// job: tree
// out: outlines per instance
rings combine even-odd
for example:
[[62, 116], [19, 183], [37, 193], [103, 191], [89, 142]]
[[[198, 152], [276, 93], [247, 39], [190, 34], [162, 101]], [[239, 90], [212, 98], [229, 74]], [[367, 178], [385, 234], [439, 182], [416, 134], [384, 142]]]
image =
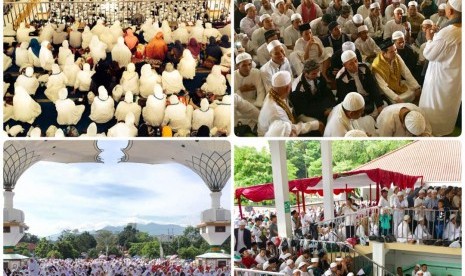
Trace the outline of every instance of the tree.
[[38, 257], [43, 258], [47, 257], [48, 251], [49, 253], [52, 249], [53, 251], [53, 244], [45, 238], [43, 238], [39, 240], [35, 249], [35, 255], [40, 256]]
[[31, 234], [29, 233], [25, 233], [25, 234], [21, 239], [19, 242], [29, 243], [36, 244], [39, 242], [39, 237], [36, 235]]
[[23, 242], [19, 242], [15, 247], [16, 252], [19, 254], [30, 257], [31, 255], [29, 247], [29, 243]]
[[158, 241], [156, 240], [153, 241], [144, 243], [144, 245], [141, 250], [142, 257], [143, 256], [149, 258], [156, 258], [160, 256], [160, 245]]
[[86, 231], [76, 236], [75, 241], [75, 246], [79, 253], [88, 252], [89, 249], [94, 248], [96, 247], [97, 243], [97, 242], [94, 236], [89, 233], [89, 232]]
[[123, 230], [123, 231], [118, 234], [118, 244], [121, 246], [126, 250], [128, 249], [130, 243], [133, 243], [138, 242], [137, 239], [137, 233], [139, 232], [132, 224], [128, 224]]
[[52, 250], [48, 252], [46, 257], [48, 258], [63, 259], [63, 255], [57, 250]]
[[54, 248], [57, 251], [61, 254], [62, 258], [66, 259], [69, 258], [75, 259], [75, 258], [79, 257], [80, 254], [79, 253], [73, 246], [73, 245], [70, 241], [64, 240], [60, 240], [55, 243]]
[[97, 251], [101, 252], [105, 252], [105, 253], [108, 257], [109, 251], [110, 253], [110, 248], [114, 247], [116, 248], [118, 237], [111, 232], [106, 230], [99, 230], [96, 235], [95, 238], [97, 242], [97, 246], [96, 247]]
[[190, 247], [186, 248], [181, 248], [178, 253], [179, 256], [184, 259], [195, 259], [195, 257], [203, 253], [201, 250], [191, 245]]

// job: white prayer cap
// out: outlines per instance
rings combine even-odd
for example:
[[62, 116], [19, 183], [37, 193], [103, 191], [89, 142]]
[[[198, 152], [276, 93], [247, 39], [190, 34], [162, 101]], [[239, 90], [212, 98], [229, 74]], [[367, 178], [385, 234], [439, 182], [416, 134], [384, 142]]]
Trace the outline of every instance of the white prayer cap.
[[292, 13], [291, 20], [292, 21], [293, 21], [297, 19], [298, 19], [302, 20], [302, 16], [298, 13], [294, 13], [293, 15]]
[[278, 4], [283, 3], [284, 3], [284, 0], [276, 0], [275, 3], [275, 7], [279, 6], [278, 5]]
[[420, 264], [416, 264], [415, 267], [420, 267]]
[[231, 99], [230, 95], [224, 95], [222, 99], [222, 104], [231, 104]]
[[408, 215], [404, 215], [403, 220], [406, 221], [411, 218], [410, 217], [409, 215]]
[[370, 4], [370, 9], [375, 9], [376, 8], [380, 9], [380, 4], [377, 2], [373, 2], [375, 3]]
[[84, 63], [83, 67], [83, 71], [90, 71], [90, 64], [86, 63]]
[[288, 265], [288, 266], [294, 263], [295, 262], [291, 259], [289, 259], [286, 261], [286, 265]]
[[254, 7], [256, 7], [253, 5], [255, 4], [250, 3], [246, 4], [244, 8], [246, 12], [249, 8]]
[[36, 128], [33, 128], [29, 136], [32, 137], [41, 137], [41, 129], [38, 127], [34, 127]]
[[299, 269], [306, 265], [309, 265], [305, 262], [300, 262], [298, 267]]
[[401, 11], [403, 15], [404, 12], [402, 8], [398, 7], [399, 8], [394, 9], [394, 14], [398, 12], [399, 11]]
[[435, 189], [433, 189], [432, 192], [434, 194], [438, 193], [439, 192]]
[[399, 191], [397, 194], [397, 196], [404, 196], [404, 192], [403, 191]]
[[267, 131], [264, 135], [264, 137], [289, 137], [291, 133], [292, 128], [291, 127], [291, 123], [280, 120], [274, 120], [270, 125]]
[[362, 24], [363, 22], [363, 16], [359, 14], [355, 14], [353, 17], [353, 19], [352, 19], [355, 24]]
[[65, 100], [67, 98], [68, 94], [67, 88], [63, 88], [59, 90], [58, 95], [59, 99], [61, 100]]
[[104, 86], [99, 86], [98, 89], [98, 97], [99, 99], [104, 101], [108, 99], [109, 95], [108, 97], [108, 92]]
[[404, 123], [408, 131], [414, 135], [418, 136], [425, 132], [426, 124], [424, 116], [420, 113], [421, 112], [416, 111], [411, 111], [405, 116], [405, 120]]
[[133, 93], [130, 91], [126, 91], [124, 101], [127, 103], [132, 103], [133, 101]]
[[283, 87], [291, 83], [291, 74], [287, 71], [279, 71], [272, 76], [272, 86], [275, 87], [280, 88], [278, 87]]
[[356, 56], [356, 55], [354, 51], [350, 50], [347, 50], [343, 52], [341, 56], [341, 60], [343, 64], [350, 60], [357, 57]]
[[55, 63], [55, 64], [52, 65], [52, 74], [57, 74], [61, 72], [59, 65]]
[[266, 19], [271, 17], [269, 14], [265, 13], [266, 14], [261, 15], [259, 19], [260, 21], [261, 22], [262, 22]]
[[266, 261], [263, 265], [263, 270], [266, 270], [270, 265], [268, 261]]
[[400, 38], [404, 38], [404, 34], [400, 31], [395, 31], [392, 35], [392, 40], [396, 40]]
[[350, 272], [346, 275], [349, 276], [354, 276], [354, 273]]
[[401, 1], [399, 0], [393, 0], [390, 2], [395, 3], [399, 3]]
[[368, 31], [368, 27], [365, 25], [361, 25], [363, 26], [359, 26], [358, 29], [358, 33], [365, 31]]
[[417, 7], [418, 5], [419, 4], [415, 1], [410, 1], [408, 4], [409, 8], [410, 6], [414, 6]]
[[242, 53], [241, 53], [236, 56], [236, 64], [238, 64], [243, 61], [248, 60], [252, 60], [252, 56], [248, 53], [244, 53], [246, 52]]
[[275, 47], [282, 46], [281, 42], [278, 40], [272, 40], [271, 42], [267, 44], [267, 49], [270, 54], [271, 52]]
[[127, 115], [126, 113], [125, 119], [125, 123], [128, 125], [134, 125], [135, 120], [135, 116], [134, 113], [130, 112], [129, 111]]
[[342, 103], [343, 108], [348, 111], [357, 111], [363, 109], [365, 104], [363, 96], [356, 92], [349, 92], [345, 97]]
[[345, 134], [344, 138], [345, 137], [368, 137], [366, 133], [367, 132], [361, 131], [363, 130], [354, 129], [349, 131]]
[[205, 112], [206, 111], [209, 109], [209, 104], [208, 99], [204, 98], [203, 98], [200, 103], [200, 110]]
[[[239, 226], [246, 226], [247, 224], [246, 220], [242, 220], [239, 222]], [[172, 95], [170, 98], [171, 100]]]
[[25, 75], [28, 77], [32, 77], [34, 72], [34, 71], [33, 67], [27, 67], [25, 71]]
[[446, 6], [446, 5], [447, 4], [443, 3], [439, 5], [438, 8], [440, 10], [445, 10]]
[[451, 214], [449, 218], [451, 220], [455, 218], [456, 218], [456, 214]]
[[356, 51], [356, 47], [354, 43], [350, 41], [349, 41], [342, 43], [342, 52], [344, 52], [348, 50], [350, 50], [354, 52]]
[[127, 71], [132, 72], [136, 71], [135, 70], [135, 66], [134, 63], [129, 63], [127, 66]]
[[179, 103], [179, 99], [178, 99], [177, 95], [173, 95], [175, 94], [171, 95], [169, 98], [169, 101], [171, 105], [177, 104]]
[[319, 258], [311, 258], [311, 263], [315, 263], [319, 261]]
[[429, 19], [425, 19], [422, 23], [422, 25], [433, 25], [433, 21]]
[[337, 267], [337, 263], [333, 262], [330, 264], [330, 268], [334, 268]]
[[344, 259], [340, 257], [336, 257], [338, 258], [335, 258], [336, 263], [337, 262], [340, 262]]

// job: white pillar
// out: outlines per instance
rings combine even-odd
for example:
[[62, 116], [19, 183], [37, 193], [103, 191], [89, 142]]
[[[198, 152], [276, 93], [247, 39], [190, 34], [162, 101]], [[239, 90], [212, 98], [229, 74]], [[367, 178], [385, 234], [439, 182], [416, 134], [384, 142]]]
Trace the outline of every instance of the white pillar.
[[[385, 249], [385, 244], [383, 243], [378, 242], [374, 241], [369, 241], [372, 246], [373, 251], [372, 258], [373, 262], [380, 266], [385, 267], [385, 254], [386, 256], [388, 250]], [[373, 264], [373, 276], [381, 276], [383, 275], [382, 271], [377, 271], [377, 266]]]
[[289, 238], [292, 237], [291, 220], [290, 212], [289, 191], [286, 156], [285, 141], [269, 141], [272, 165], [273, 185], [274, 189], [276, 213], [277, 213], [278, 231], [280, 237], [285, 237]]
[[222, 193], [223, 192], [213, 192], [210, 194], [212, 202], [211, 203], [212, 209], [219, 209], [220, 207], [220, 201]]
[[15, 194], [14, 192], [10, 191], [4, 191], [4, 208], [7, 209], [13, 209], [13, 198]]
[[325, 220], [334, 218], [334, 207], [333, 184], [332, 159], [332, 154], [331, 141], [325, 140], [320, 141], [321, 148], [322, 164], [322, 179], [323, 183], [324, 205], [323, 203], [324, 211], [324, 216]]

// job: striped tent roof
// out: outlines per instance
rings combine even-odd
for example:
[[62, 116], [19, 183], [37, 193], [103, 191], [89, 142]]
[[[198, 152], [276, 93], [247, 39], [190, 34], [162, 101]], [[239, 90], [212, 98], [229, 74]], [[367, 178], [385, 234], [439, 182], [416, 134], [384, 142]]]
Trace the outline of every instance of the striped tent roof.
[[394, 151], [388, 153], [361, 166], [353, 170], [354, 171], [374, 169], [379, 168], [385, 170], [393, 171], [408, 175], [424, 175], [424, 183], [459, 183], [461, 179], [462, 164], [461, 163], [461, 145], [459, 140], [448, 140], [442, 139], [440, 140], [418, 140], [404, 146]]

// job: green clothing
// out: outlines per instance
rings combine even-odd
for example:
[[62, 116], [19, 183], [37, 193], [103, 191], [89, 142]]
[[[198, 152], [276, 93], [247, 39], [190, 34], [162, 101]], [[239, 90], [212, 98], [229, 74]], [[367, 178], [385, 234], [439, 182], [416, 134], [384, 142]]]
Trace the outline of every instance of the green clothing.
[[390, 222], [392, 218], [391, 217], [389, 214], [382, 214], [379, 219], [380, 221], [380, 227], [382, 227], [384, 229], [390, 229], [391, 227], [391, 226]]

